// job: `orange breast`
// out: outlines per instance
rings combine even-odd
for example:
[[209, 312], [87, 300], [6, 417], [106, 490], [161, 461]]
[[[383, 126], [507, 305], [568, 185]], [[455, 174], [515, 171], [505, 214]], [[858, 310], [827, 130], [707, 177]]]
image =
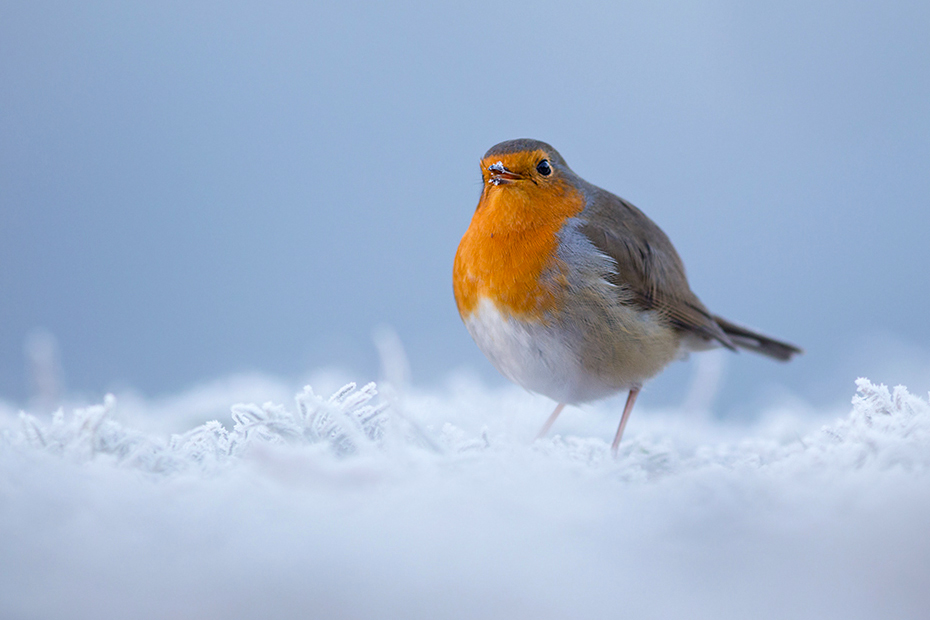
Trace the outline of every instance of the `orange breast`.
[[557, 257], [558, 233], [567, 219], [580, 213], [583, 207], [583, 197], [578, 191], [564, 183], [553, 183], [541, 188], [527, 181], [498, 185], [486, 184], [472, 221], [458, 248], [453, 269], [454, 294], [460, 314], [464, 320], [475, 310], [483, 297], [488, 299], [517, 318], [544, 320], [547, 314], [558, 308], [565, 282], [564, 266]]

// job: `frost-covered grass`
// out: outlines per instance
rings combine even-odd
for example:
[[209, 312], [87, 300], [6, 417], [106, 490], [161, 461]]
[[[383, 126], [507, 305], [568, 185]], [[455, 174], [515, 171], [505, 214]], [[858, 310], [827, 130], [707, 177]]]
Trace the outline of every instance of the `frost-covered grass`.
[[[47, 417], [0, 411], [0, 618], [927, 618], [930, 601], [930, 406], [920, 398], [860, 380], [851, 410], [836, 413], [784, 408], [742, 425], [697, 413], [637, 409], [615, 461], [608, 445], [622, 401], [565, 411], [548, 440], [530, 441], [551, 404], [516, 389], [493, 390], [461, 379], [440, 390], [377, 393], [375, 386], [348, 386], [322, 398], [308, 388], [286, 403], [276, 382], [240, 378], [167, 400], [149, 401], [129, 395]], [[273, 403], [233, 405], [245, 394], [267, 394]], [[220, 421], [200, 423], [225, 400]]]

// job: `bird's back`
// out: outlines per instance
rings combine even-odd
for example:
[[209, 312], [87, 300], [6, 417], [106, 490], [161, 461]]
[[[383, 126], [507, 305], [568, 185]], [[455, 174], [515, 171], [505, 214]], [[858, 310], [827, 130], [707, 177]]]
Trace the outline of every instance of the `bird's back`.
[[581, 230], [599, 251], [610, 257], [615, 265], [609, 279], [623, 294], [623, 302], [645, 311], [654, 311], [667, 318], [670, 325], [681, 332], [683, 336], [699, 341], [715, 341], [731, 349], [733, 344], [703, 304], [690, 288], [683, 263], [666, 234], [647, 216], [632, 204], [613, 194], [579, 179], [587, 198], [585, 211], [580, 216], [584, 223]]

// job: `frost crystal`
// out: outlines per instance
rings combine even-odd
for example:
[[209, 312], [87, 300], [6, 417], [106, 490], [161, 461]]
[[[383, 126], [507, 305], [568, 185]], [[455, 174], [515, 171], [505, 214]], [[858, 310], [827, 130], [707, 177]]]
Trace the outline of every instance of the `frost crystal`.
[[[425, 449], [434, 453], [463, 454], [488, 452], [494, 445], [499, 449], [522, 449], [523, 443], [503, 443], [485, 427], [475, 437], [447, 422], [437, 431], [427, 432], [397, 407], [375, 402], [378, 392], [374, 382], [359, 388], [350, 382], [328, 398], [319, 397], [308, 385], [295, 397], [296, 412], [276, 403], [232, 405], [232, 429], [213, 420], [167, 439], [130, 429], [112, 418], [117, 399], [109, 394], [101, 405], [75, 409], [69, 416], [59, 409], [47, 423], [28, 413], [20, 413], [20, 430], [4, 429], [0, 444], [27, 447], [80, 462], [109, 457], [119, 465], [154, 473], [173, 473], [193, 468], [210, 469], [229, 463], [256, 446], [319, 445], [340, 459], [377, 450], [383, 452], [387, 442], [403, 451]], [[667, 437], [630, 436], [616, 460], [610, 458], [605, 440], [586, 437], [559, 437], [524, 446], [550, 458], [618, 471], [625, 480], [650, 480], [711, 467], [739, 470], [784, 468], [806, 470], [821, 464], [858, 468], [873, 464], [881, 469], [930, 470], [930, 406], [900, 385], [892, 390], [860, 378], [850, 416], [823, 427], [819, 433], [783, 444], [767, 439], [747, 439], [737, 444], [705, 445], [686, 452]]]
[[609, 402], [570, 418], [552, 438], [532, 442], [540, 412], [517, 407], [527, 395], [455, 386], [450, 394], [385, 393], [389, 407], [377, 401], [375, 385], [347, 385], [327, 399], [304, 387], [291, 408], [273, 403], [235, 405], [230, 426], [213, 420], [170, 438], [128, 428], [133, 405], [108, 395], [102, 404], [43, 417], [0, 410], [0, 533], [0, 618], [211, 617], [496, 618], [657, 617], [670, 618], [925, 618], [927, 609], [930, 505], [930, 405], [899, 387], [891, 389], [861, 379], [849, 414], [818, 429], [810, 411], [791, 411], [751, 426], [644, 410], [615, 460], [610, 450]]
[[232, 405], [233, 430], [227, 430], [219, 421], [211, 421], [164, 441], [127, 428], [110, 417], [116, 406], [116, 398], [108, 393], [102, 405], [76, 409], [67, 417], [61, 409], [54, 414], [50, 423], [44, 423], [34, 415], [20, 413], [20, 433], [5, 433], [6, 442], [15, 445], [23, 445], [80, 461], [109, 456], [121, 465], [156, 473], [178, 472], [193, 466], [210, 468], [241, 455], [253, 445], [298, 443], [311, 444], [318, 443], [329, 447], [336, 455], [345, 456], [378, 446], [383, 439], [387, 420], [386, 404], [371, 404], [377, 393], [376, 384], [370, 383], [359, 389], [352, 382], [325, 400], [315, 394], [308, 385], [296, 396], [297, 412], [291, 412], [283, 406], [268, 402], [259, 407], [253, 403]]

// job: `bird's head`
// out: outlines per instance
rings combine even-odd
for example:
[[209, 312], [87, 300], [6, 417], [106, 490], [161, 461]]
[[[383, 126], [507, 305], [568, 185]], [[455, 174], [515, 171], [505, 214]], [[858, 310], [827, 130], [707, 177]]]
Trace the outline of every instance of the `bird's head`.
[[510, 189], [521, 189], [525, 191], [533, 191], [533, 187], [541, 189], [550, 188], [565, 181], [566, 175], [570, 170], [561, 155], [551, 146], [541, 141], [529, 139], [518, 139], [500, 143], [489, 149], [482, 159], [481, 166], [484, 187], [504, 187]]
[[556, 150], [544, 142], [528, 139], [518, 139], [500, 143], [488, 150], [481, 161], [483, 188], [477, 211], [495, 226], [517, 230], [546, 223], [558, 226], [567, 218], [576, 215], [583, 207], [583, 199], [578, 187], [579, 180]]

